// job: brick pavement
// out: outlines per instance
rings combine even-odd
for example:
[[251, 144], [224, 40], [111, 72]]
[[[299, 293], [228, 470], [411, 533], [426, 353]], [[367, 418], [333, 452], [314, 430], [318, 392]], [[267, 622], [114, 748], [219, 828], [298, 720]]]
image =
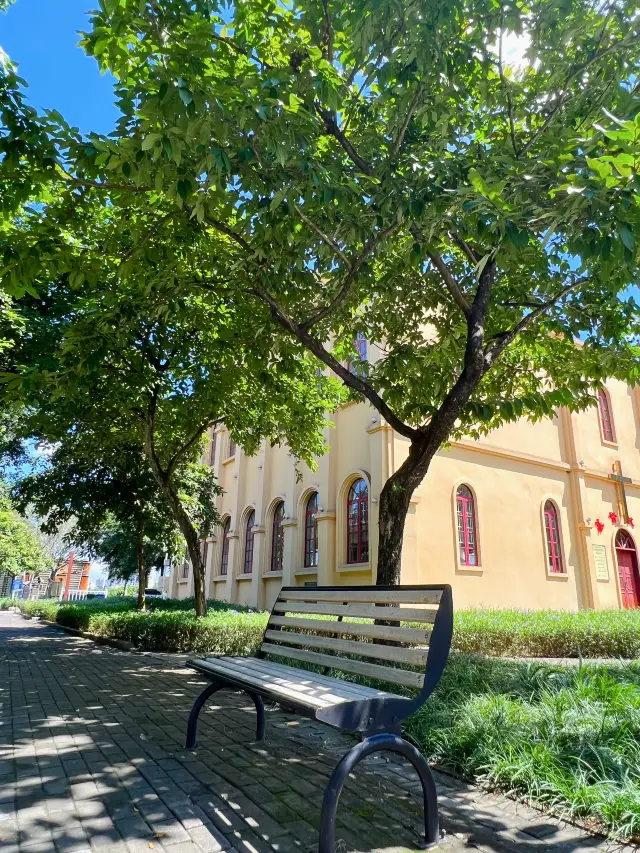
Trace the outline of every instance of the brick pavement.
[[[176, 656], [127, 653], [68, 635], [13, 613], [0, 612], [0, 852], [7, 853], [215, 853], [309, 853], [316, 850], [321, 798], [329, 773], [353, 740], [349, 736], [274, 708], [268, 709], [266, 743], [253, 743], [255, 708], [242, 693], [218, 693], [200, 717], [198, 750], [183, 750], [185, 723], [193, 700], [205, 683]], [[478, 790], [437, 774], [444, 837], [442, 853], [534, 851], [572, 853], [610, 849], [614, 846], [506, 799], [482, 794]], [[361, 765], [343, 791], [340, 804], [337, 851], [401, 853], [414, 849], [421, 826], [420, 787], [412, 769], [393, 759], [373, 756]]]

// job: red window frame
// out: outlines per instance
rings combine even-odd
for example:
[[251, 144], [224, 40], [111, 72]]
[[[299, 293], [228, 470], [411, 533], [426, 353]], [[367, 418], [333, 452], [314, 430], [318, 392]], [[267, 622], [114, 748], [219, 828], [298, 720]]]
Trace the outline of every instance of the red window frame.
[[252, 573], [253, 567], [254, 543], [254, 536], [253, 527], [255, 523], [255, 511], [252, 510], [247, 517], [245, 529], [245, 544], [244, 551], [243, 574], [248, 574]]
[[227, 575], [228, 571], [229, 549], [230, 541], [229, 536], [231, 523], [230, 518], [227, 518], [223, 526], [222, 539], [221, 555], [219, 571], [220, 575]]
[[284, 529], [282, 525], [284, 517], [284, 502], [280, 501], [273, 511], [271, 551], [271, 559], [270, 568], [271, 572], [282, 572], [283, 568], [284, 536]]
[[545, 535], [547, 554], [547, 566], [549, 571], [553, 573], [563, 573], [564, 571], [560, 535], [560, 528], [559, 517], [557, 508], [553, 502], [548, 500], [544, 505]]
[[349, 490], [347, 500], [347, 564], [368, 562], [369, 558], [368, 489], [368, 484], [361, 478], [353, 482]]
[[470, 488], [463, 484], [458, 487], [456, 493], [456, 509], [460, 565], [478, 566], [477, 521], [474, 495]]
[[599, 410], [603, 439], [610, 442], [615, 442], [615, 435], [613, 427], [613, 422], [611, 412], [611, 408], [608, 393], [603, 389], [599, 389], [598, 396]]
[[318, 566], [318, 557], [319, 559], [318, 546], [317, 515], [318, 507], [318, 494], [314, 493], [308, 498], [305, 509], [305, 528], [304, 551], [304, 568], [314, 568]]

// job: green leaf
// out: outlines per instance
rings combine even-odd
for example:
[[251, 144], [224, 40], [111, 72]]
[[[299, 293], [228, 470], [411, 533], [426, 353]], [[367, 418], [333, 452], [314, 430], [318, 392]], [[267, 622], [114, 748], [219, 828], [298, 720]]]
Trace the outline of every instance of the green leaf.
[[618, 225], [618, 231], [620, 238], [623, 242], [624, 246], [632, 252], [635, 250], [636, 242], [634, 235], [632, 231], [629, 226], [625, 224]]
[[143, 139], [141, 148], [144, 151], [150, 150], [163, 136], [159, 133], [150, 133]]

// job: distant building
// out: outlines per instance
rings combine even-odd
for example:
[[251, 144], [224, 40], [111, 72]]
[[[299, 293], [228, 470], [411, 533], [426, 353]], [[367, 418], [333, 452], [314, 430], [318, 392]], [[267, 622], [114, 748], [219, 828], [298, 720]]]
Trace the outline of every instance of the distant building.
[[[90, 561], [79, 558], [73, 560], [70, 580], [67, 587], [67, 577], [69, 570], [69, 559], [61, 560], [57, 566], [54, 581], [51, 588], [50, 597], [57, 598], [63, 598], [66, 590], [71, 598], [84, 598], [89, 587], [89, 576], [91, 565]], [[45, 597], [50, 578], [48, 571], [35, 575], [25, 571], [24, 578], [24, 592], [23, 597], [34, 599]]]
[[13, 576], [6, 571], [4, 572], [0, 572], [0, 598], [6, 598], [10, 597], [12, 584], [13, 580]]

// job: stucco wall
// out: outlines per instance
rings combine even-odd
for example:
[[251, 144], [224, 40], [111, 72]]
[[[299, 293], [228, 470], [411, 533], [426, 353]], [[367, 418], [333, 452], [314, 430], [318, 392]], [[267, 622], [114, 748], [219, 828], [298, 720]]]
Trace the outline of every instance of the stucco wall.
[[[405, 528], [401, 581], [408, 583], [450, 582], [453, 586], [456, 606], [542, 608], [617, 607], [621, 605], [614, 541], [616, 531], [607, 514], [618, 509], [617, 489], [608, 476], [616, 459], [633, 482], [627, 485], [629, 511], [640, 522], [640, 392], [615, 381], [607, 384], [616, 434], [614, 444], [603, 440], [596, 407], [575, 415], [562, 410], [557, 417], [532, 424], [526, 420], [504, 426], [477, 442], [461, 441], [439, 452], [412, 501]], [[220, 577], [221, 532], [217, 530], [208, 545], [207, 594], [250, 606], [271, 607], [281, 584], [319, 583], [345, 585], [376, 582], [378, 500], [383, 484], [408, 453], [408, 442], [393, 432], [367, 403], [346, 405], [328, 419], [336, 424], [324, 432], [329, 452], [320, 458], [315, 472], [302, 465], [297, 472], [286, 448], [262, 446], [257, 456], [249, 458], [239, 448], [234, 458], [228, 458], [228, 434], [224, 428], [218, 430], [214, 466], [224, 493], [217, 501], [220, 514], [231, 519], [228, 577]], [[359, 476], [369, 483], [370, 560], [365, 565], [349, 566], [346, 557], [346, 504], [349, 485]], [[474, 492], [479, 536], [479, 566], [471, 568], [459, 565], [454, 490], [463, 482]], [[555, 575], [547, 570], [543, 513], [544, 501], [553, 499], [559, 513], [564, 573]], [[319, 492], [319, 565], [315, 570], [303, 567], [305, 500], [315, 491]], [[283, 573], [271, 573], [271, 527], [276, 501], [285, 501]], [[255, 510], [253, 574], [247, 579], [242, 576], [247, 511]], [[593, 545], [606, 545], [609, 576], [596, 578]], [[171, 593], [180, 599], [192, 594], [192, 578], [181, 584], [176, 572]], [[594, 526], [596, 517], [606, 524], [601, 535]]]

